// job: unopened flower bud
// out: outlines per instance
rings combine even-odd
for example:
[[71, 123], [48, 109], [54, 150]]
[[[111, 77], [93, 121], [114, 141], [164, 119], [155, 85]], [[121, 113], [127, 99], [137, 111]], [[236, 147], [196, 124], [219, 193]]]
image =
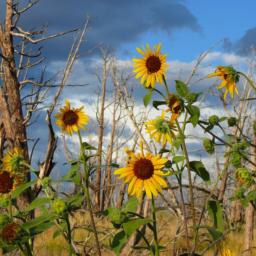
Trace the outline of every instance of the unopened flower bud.
[[207, 153], [212, 154], [215, 152], [214, 144], [213, 141], [207, 138], [204, 138], [203, 140], [203, 144], [204, 148]]
[[231, 118], [228, 118], [227, 123], [228, 121], [228, 126], [230, 127], [234, 127], [237, 123], [237, 118], [233, 117], [229, 117]]
[[64, 213], [67, 207], [66, 208], [66, 204], [64, 200], [60, 199], [56, 199], [53, 203], [52, 205], [52, 209], [58, 214], [60, 214]]
[[217, 115], [213, 115], [209, 117], [209, 122], [211, 125], [215, 125], [218, 124], [219, 120], [219, 117]]

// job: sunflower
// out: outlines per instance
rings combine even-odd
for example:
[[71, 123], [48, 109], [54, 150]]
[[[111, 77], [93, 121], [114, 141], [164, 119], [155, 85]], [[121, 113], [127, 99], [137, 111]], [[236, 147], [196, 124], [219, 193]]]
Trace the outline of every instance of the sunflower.
[[183, 110], [183, 103], [182, 101], [177, 95], [173, 94], [169, 94], [167, 104], [169, 109], [166, 111], [170, 111], [172, 114], [170, 122], [172, 123], [176, 121], [180, 114]]
[[234, 97], [234, 92], [238, 95], [239, 95], [238, 90], [236, 84], [237, 83], [239, 82], [239, 75], [238, 73], [233, 67], [229, 66], [217, 66], [217, 67], [214, 73], [208, 75], [208, 78], [214, 77], [218, 77], [222, 81], [218, 88], [219, 89], [225, 88], [224, 98], [225, 100], [229, 92], [229, 95], [230, 93], [232, 100]]
[[19, 224], [15, 222], [12, 222], [7, 224], [2, 228], [1, 235], [2, 240], [8, 243], [14, 242], [18, 237], [21, 230], [21, 228]]
[[71, 108], [70, 103], [67, 99], [64, 107], [60, 108], [60, 111], [55, 116], [57, 119], [56, 123], [62, 130], [62, 131], [72, 136], [73, 132], [77, 132], [79, 128], [83, 128], [87, 125], [89, 121], [89, 117], [87, 115], [83, 110], [83, 107], [77, 108]]
[[15, 147], [15, 148], [7, 152], [4, 156], [2, 162], [3, 160], [3, 169], [9, 172], [16, 173], [14, 172], [19, 172], [23, 170], [24, 170], [24, 165], [23, 167], [22, 162], [24, 159], [22, 150], [19, 148]]
[[127, 150], [128, 158], [127, 164], [125, 167], [118, 169], [114, 172], [115, 175], [119, 175], [119, 179], [123, 178], [125, 183], [129, 183], [128, 190], [128, 194], [133, 195], [140, 197], [144, 189], [148, 198], [152, 198], [152, 195], [157, 197], [158, 193], [162, 191], [162, 187], [165, 188], [167, 187], [167, 182], [160, 176], [165, 176], [169, 174], [163, 172], [162, 170], [168, 160], [169, 159], [163, 158], [159, 155], [153, 155], [150, 153], [144, 154], [143, 150], [142, 148], [141, 153], [135, 154], [134, 152]]
[[220, 256], [234, 256], [234, 253], [229, 249], [223, 248], [220, 253]]
[[154, 139], [155, 141], [164, 145], [168, 142], [171, 144], [174, 137], [175, 137], [174, 130], [174, 125], [165, 119], [165, 113], [163, 110], [161, 116], [159, 116], [152, 120], [145, 122], [146, 128], [146, 132], [150, 134], [150, 137]]
[[156, 82], [162, 84], [163, 82], [164, 77], [166, 73], [168, 66], [166, 63], [166, 55], [161, 54], [160, 52], [161, 48], [161, 44], [159, 44], [155, 45], [152, 50], [148, 44], [144, 50], [140, 48], [136, 48], [136, 50], [144, 57], [137, 59], [133, 59], [134, 64], [134, 68], [133, 72], [136, 73], [136, 78], [140, 78], [141, 76], [141, 84], [145, 85], [145, 87], [150, 88], [154, 88]]

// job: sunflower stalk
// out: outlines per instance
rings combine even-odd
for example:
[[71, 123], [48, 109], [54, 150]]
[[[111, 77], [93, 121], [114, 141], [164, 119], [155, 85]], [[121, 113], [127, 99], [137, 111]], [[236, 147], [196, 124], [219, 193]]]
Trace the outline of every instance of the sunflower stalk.
[[167, 95], [167, 98], [170, 93], [169, 88], [166, 81], [165, 77], [163, 74], [163, 79], [166, 91]]
[[159, 256], [159, 245], [158, 241], [157, 228], [156, 211], [155, 202], [154, 197], [152, 197], [152, 209], [153, 225], [153, 232], [154, 238], [155, 252], [155, 256]]
[[[190, 165], [189, 158], [185, 141], [185, 137], [184, 133], [185, 127], [184, 125], [182, 130], [181, 128], [178, 121], [176, 121], [176, 124], [182, 140], [182, 149], [185, 156], [188, 173], [189, 185], [189, 194], [190, 202], [191, 206], [192, 216], [193, 227], [196, 227], [196, 220], [195, 209], [194, 196], [192, 180], [192, 177]], [[185, 121], [186, 123], [186, 120]]]
[[86, 199], [88, 205], [90, 216], [92, 227], [95, 238], [98, 255], [101, 256], [101, 251], [99, 242], [98, 235], [97, 231], [93, 214], [92, 205], [90, 198], [89, 185], [89, 178], [90, 172], [89, 174], [89, 169], [86, 163], [86, 157], [84, 152], [84, 148], [81, 134], [79, 128], [78, 130], [78, 134], [80, 145], [81, 154], [82, 158], [85, 175], [85, 188], [84, 186]]

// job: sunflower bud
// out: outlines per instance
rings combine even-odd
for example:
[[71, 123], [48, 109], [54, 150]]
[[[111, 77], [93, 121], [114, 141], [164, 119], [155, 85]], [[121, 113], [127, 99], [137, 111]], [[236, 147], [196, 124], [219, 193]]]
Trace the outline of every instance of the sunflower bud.
[[214, 126], [215, 125], [217, 125], [219, 121], [219, 117], [217, 115], [213, 115], [209, 117], [209, 123]]
[[230, 160], [233, 166], [237, 168], [241, 166], [241, 154], [240, 156], [239, 152], [232, 152], [230, 156], [231, 160]]
[[203, 144], [204, 148], [207, 153], [212, 154], [215, 152], [215, 149], [213, 141], [207, 138], [204, 138], [203, 140]]
[[50, 185], [51, 179], [50, 177], [47, 177], [43, 178], [41, 181], [40, 179], [40, 184], [44, 187], [48, 187]]
[[52, 210], [53, 208], [54, 212], [60, 215], [64, 213], [67, 207], [65, 201], [61, 199], [57, 199], [53, 202], [52, 206]]
[[235, 173], [236, 177], [236, 178], [240, 183], [245, 185], [249, 187], [250, 186], [252, 185], [254, 181], [252, 176], [248, 169], [246, 168], [238, 168]]
[[228, 121], [228, 126], [230, 127], [234, 127], [237, 123], [238, 119], [237, 121], [237, 118], [233, 117], [229, 117], [231, 118], [228, 118], [227, 123]]

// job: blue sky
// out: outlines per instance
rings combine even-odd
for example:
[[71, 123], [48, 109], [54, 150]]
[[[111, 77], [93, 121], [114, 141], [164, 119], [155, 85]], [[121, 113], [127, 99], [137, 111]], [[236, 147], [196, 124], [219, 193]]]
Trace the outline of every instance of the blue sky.
[[[225, 51], [224, 42], [223, 40], [228, 40], [231, 45], [229, 50], [236, 51], [236, 48], [239, 41], [245, 34], [248, 29], [255, 28], [256, 24], [255, 18], [256, 2], [252, 0], [238, 1], [234, 1], [228, 0], [224, 1], [218, 0], [214, 1], [200, 0], [196, 0], [192, 1], [182, 1], [184, 4], [196, 18], [201, 29], [194, 31], [187, 27], [175, 30], [173, 33], [169, 33], [163, 30], [148, 32], [144, 34], [139, 38], [133, 42], [122, 47], [122, 50], [127, 50], [132, 52], [136, 45], [142, 45], [146, 42], [154, 44], [160, 41], [163, 45], [163, 50], [168, 53], [169, 58], [176, 60], [186, 61], [190, 61], [196, 58], [198, 55], [212, 46], [215, 46], [214, 50]], [[129, 53], [127, 56], [120, 51], [120, 55], [129, 58]]]
[[[55, 0], [43, 0], [38, 3], [26, 16], [21, 18], [21, 24], [28, 28], [33, 28], [40, 25], [47, 25], [49, 34], [77, 27], [81, 27], [87, 15], [90, 16], [90, 30], [86, 42], [82, 48], [82, 52], [90, 49], [96, 45], [104, 45], [116, 51], [118, 57], [128, 59], [134, 54], [134, 50], [136, 46], [143, 46], [146, 42], [153, 43], [162, 42], [164, 51], [168, 52], [171, 59], [186, 61], [190, 61], [197, 57], [200, 53], [224, 39], [229, 51], [236, 52], [240, 46], [240, 52], [244, 53], [247, 47], [256, 41], [256, 23], [254, 18], [256, 7], [256, 2], [252, 0], [236, 1], [185, 0], [132, 0], [128, 1], [112, 0], [78, 0], [74, 1], [66, 0], [59, 1]], [[49, 59], [65, 59], [73, 39], [72, 34], [45, 44], [45, 52]], [[223, 51], [222, 44], [215, 49]], [[249, 29], [255, 29], [249, 33], [245, 39]], [[27, 2], [27, 0], [21, 0], [21, 4]]]

